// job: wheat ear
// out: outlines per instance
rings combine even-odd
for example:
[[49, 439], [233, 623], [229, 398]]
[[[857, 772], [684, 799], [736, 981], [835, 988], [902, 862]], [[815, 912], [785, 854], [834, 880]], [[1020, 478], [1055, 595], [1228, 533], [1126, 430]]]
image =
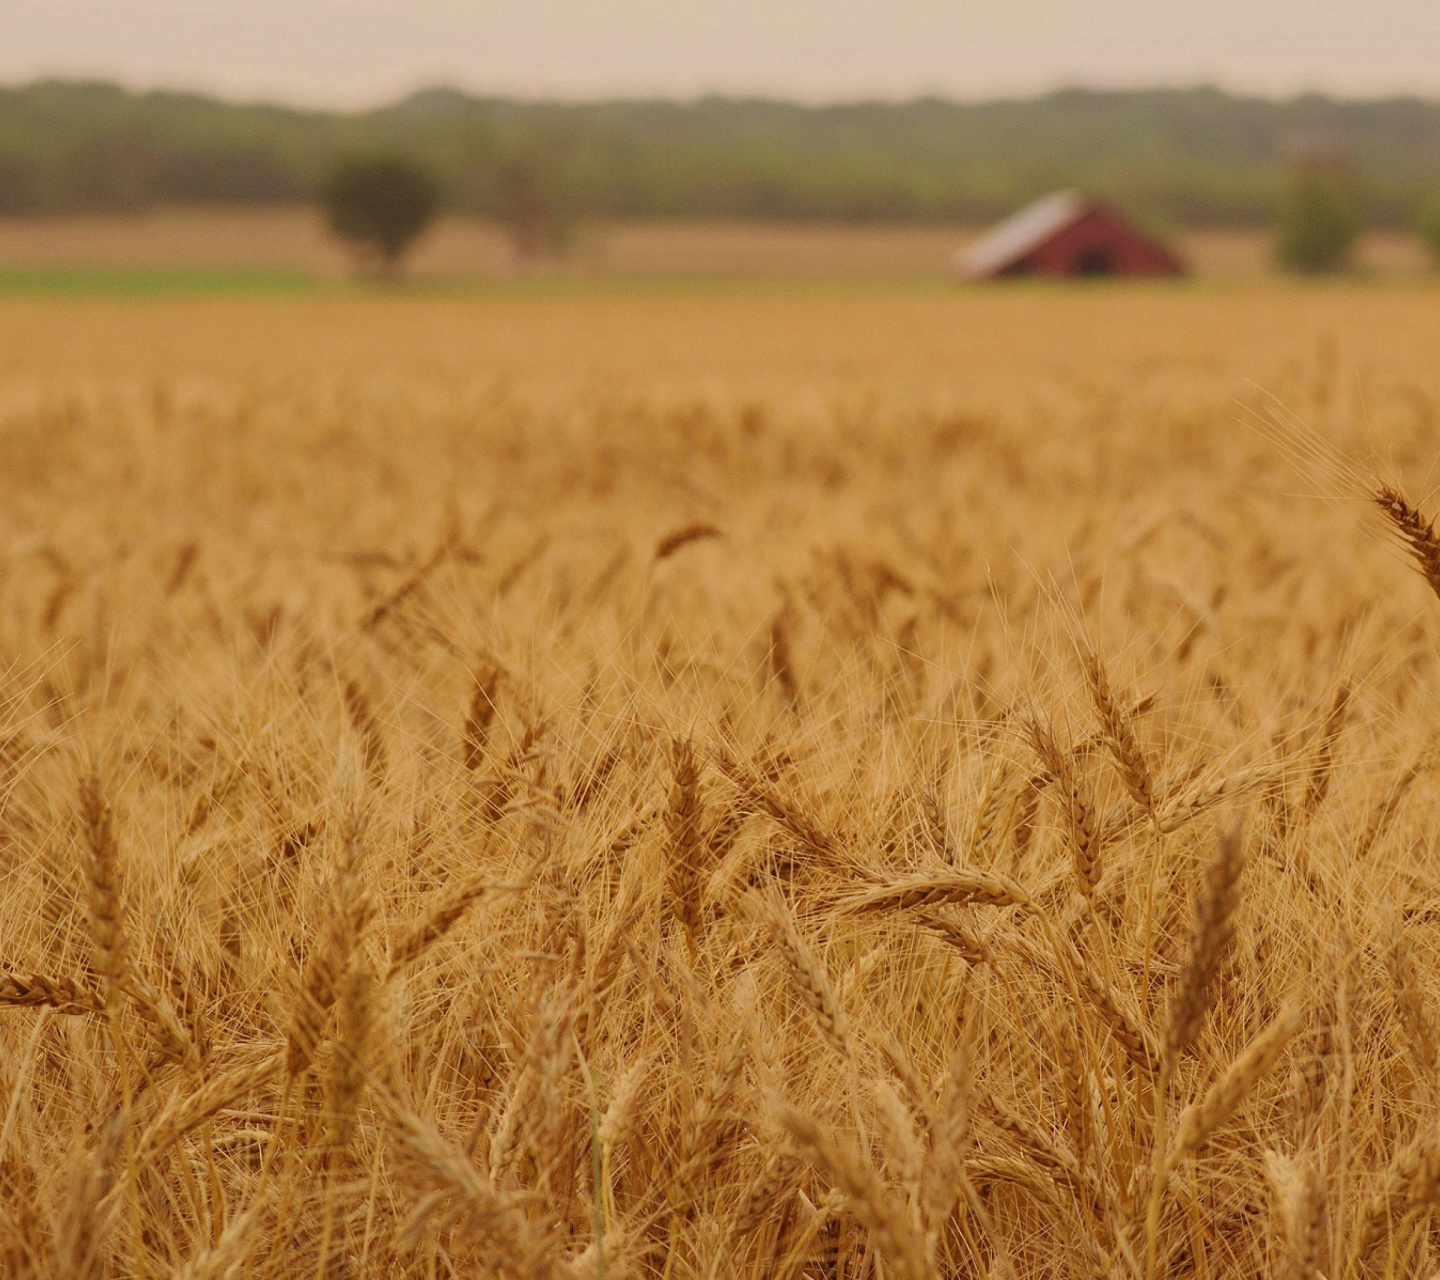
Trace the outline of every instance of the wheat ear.
[[1027, 717], [1024, 722], [1027, 735], [1044, 771], [1058, 793], [1065, 818], [1065, 827], [1078, 889], [1087, 899], [1092, 895], [1101, 875], [1101, 843], [1099, 822], [1092, 801], [1081, 782], [1072, 753], [1060, 746], [1050, 725], [1035, 717]]
[[483, 764], [491, 728], [496, 712], [496, 699], [504, 670], [496, 664], [482, 664], [473, 675], [474, 685], [461, 733], [462, 758], [464, 767], [473, 772]]
[[745, 899], [746, 912], [765, 928], [784, 960], [795, 990], [813, 1014], [823, 1037], [839, 1056], [848, 1060], [851, 1056], [847, 1019], [827, 973], [801, 937], [790, 912], [777, 898], [752, 891]]
[[1433, 591], [1440, 597], [1440, 537], [1433, 525], [1396, 487], [1382, 485], [1372, 493], [1372, 500], [1389, 520], [1394, 530], [1413, 558], [1416, 568]]
[[777, 1215], [788, 1194], [792, 1196], [796, 1182], [797, 1162], [794, 1156], [782, 1149], [775, 1149], [769, 1153], [761, 1169], [747, 1186], [730, 1220], [729, 1237], [731, 1247], [760, 1227], [767, 1219]]
[[0, 1005], [37, 1008], [47, 1007], [62, 1015], [83, 1015], [103, 1012], [103, 1002], [100, 996], [72, 978], [56, 978], [39, 975], [0, 971]]
[[805, 848], [829, 863], [844, 865], [851, 861], [837, 836], [827, 830], [813, 814], [801, 803], [784, 795], [731, 754], [723, 745], [716, 744], [711, 746], [711, 754], [717, 766], [737, 787], [748, 802], [794, 836]]
[[669, 558], [684, 547], [699, 541], [723, 537], [722, 531], [716, 526], [707, 522], [696, 522], [679, 527], [667, 533], [658, 540], [654, 553], [654, 559], [657, 563]]
[[1287, 1252], [1287, 1280], [1314, 1280], [1319, 1275], [1324, 1203], [1324, 1185], [1313, 1166], [1288, 1156], [1267, 1149], [1264, 1159], [1265, 1170], [1280, 1221]]
[[255, 1062], [239, 1066], [221, 1075], [213, 1075], [191, 1094], [172, 1100], [148, 1126], [141, 1137], [139, 1148], [144, 1158], [152, 1160], [187, 1133], [225, 1108], [256, 1091], [280, 1073], [285, 1065], [284, 1053], [274, 1053]]
[[1428, 1090], [1434, 1091], [1436, 1085], [1437, 1053], [1437, 1038], [1433, 1024], [1425, 1007], [1423, 992], [1408, 946], [1396, 916], [1391, 914], [1386, 931], [1388, 935], [1384, 958], [1390, 982], [1390, 993], [1397, 1018], [1403, 1028], [1416, 1069]]
[[1167, 1151], [1165, 1165], [1171, 1170], [1203, 1148], [1228, 1121], [1255, 1086], [1274, 1066], [1290, 1041], [1299, 1030], [1302, 1019], [1299, 1007], [1291, 1006], [1283, 1010], [1250, 1041], [1199, 1101], [1188, 1106], [1180, 1117], [1176, 1133]]
[[[527, 1217], [520, 1198], [498, 1188], [464, 1152], [443, 1138], [432, 1123], [409, 1110], [383, 1090], [377, 1090], [399, 1143], [419, 1182], [430, 1184], [439, 1193], [421, 1201], [399, 1240], [407, 1244], [418, 1238], [427, 1222], [437, 1218], [442, 1226], [456, 1227], [466, 1236], [485, 1247], [492, 1261], [525, 1276], [539, 1280], [560, 1275], [551, 1235]], [[448, 1213], [438, 1212], [448, 1203]]]
[[1021, 885], [1001, 875], [970, 869], [950, 869], [943, 872], [924, 872], [888, 881], [844, 899], [839, 903], [840, 909], [850, 912], [869, 912], [887, 910], [909, 910], [952, 904], [1031, 907], [1031, 897]]
[[1394, 1156], [1385, 1172], [1381, 1186], [1367, 1199], [1351, 1246], [1347, 1275], [1358, 1274], [1365, 1255], [1385, 1224], [1401, 1205], [1407, 1210], [1432, 1198], [1440, 1178], [1440, 1126], [1432, 1125], [1420, 1133]]
[[933, 1280], [935, 1273], [926, 1255], [923, 1240], [909, 1222], [903, 1209], [894, 1201], [871, 1166], [857, 1150], [834, 1139], [813, 1118], [779, 1102], [775, 1106], [778, 1121], [791, 1138], [800, 1154], [829, 1179], [844, 1197], [848, 1208], [870, 1232], [876, 1248], [894, 1274], [906, 1280]]
[[360, 863], [363, 850], [364, 818], [357, 804], [347, 811], [340, 831], [340, 849], [329, 889], [328, 913], [325, 931], [316, 939], [307, 958], [287, 1037], [287, 1072], [293, 1077], [307, 1069], [323, 1037], [328, 1013], [335, 1000], [352, 951], [368, 915], [369, 905], [360, 876]]
[[120, 879], [118, 850], [111, 809], [105, 798], [98, 773], [93, 771], [82, 779], [80, 787], [80, 816], [85, 844], [90, 931], [96, 971], [100, 978], [102, 1004], [110, 1011], [115, 1011], [128, 974], [128, 950]]
[[1147, 1278], [1155, 1276], [1160, 1215], [1166, 1185], [1177, 1167], [1198, 1152], [1225, 1126], [1254, 1087], [1274, 1066], [1301, 1025], [1301, 1013], [1297, 1006], [1288, 1006], [1248, 1043], [1201, 1098], [1182, 1111], [1176, 1131], [1151, 1178], [1146, 1216], [1146, 1257], [1144, 1273]]
[[676, 739], [672, 745], [673, 786], [666, 820], [670, 841], [666, 893], [669, 909], [683, 929], [692, 957], [695, 951], [701, 920], [701, 879], [704, 844], [700, 830], [703, 804], [698, 763], [692, 743], [687, 739]]
[[1206, 871], [1196, 906], [1188, 953], [1170, 1003], [1163, 1053], [1161, 1089], [1167, 1088], [1181, 1055], [1192, 1045], [1214, 998], [1215, 984], [1234, 935], [1234, 915], [1240, 899], [1240, 880], [1245, 863], [1241, 832], [1238, 823], [1221, 831], [1215, 856]]
[[1137, 806], [1153, 816], [1156, 804], [1155, 788], [1151, 768], [1137, 737], [1131, 715], [1115, 698], [1105, 664], [1096, 650], [1086, 645], [1081, 654], [1081, 663], [1087, 685], [1100, 725], [1102, 740], [1125, 788]]
[[394, 946], [385, 975], [387, 981], [394, 978], [419, 959], [447, 934], [482, 896], [493, 887], [487, 879], [475, 878], [462, 883], [450, 890], [439, 893], [419, 921], [403, 934]]

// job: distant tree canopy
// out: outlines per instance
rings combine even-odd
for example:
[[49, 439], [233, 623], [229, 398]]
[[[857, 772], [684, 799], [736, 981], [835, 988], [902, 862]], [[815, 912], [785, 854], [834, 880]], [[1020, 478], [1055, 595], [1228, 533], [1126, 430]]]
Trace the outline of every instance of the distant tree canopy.
[[396, 155], [366, 158], [350, 157], [339, 162], [323, 189], [322, 198], [332, 230], [361, 249], [387, 271], [397, 268], [406, 250], [433, 219], [439, 207], [439, 189], [426, 172], [412, 162]]
[[52, 81], [0, 90], [0, 212], [137, 208], [156, 202], [314, 200], [342, 155], [388, 153], [410, 155], [437, 179], [445, 206], [502, 218], [523, 253], [557, 241], [576, 217], [624, 216], [963, 221], [992, 220], [1055, 188], [1077, 186], [1161, 224], [1268, 224], [1286, 185], [1283, 158], [1297, 139], [1330, 139], [1354, 159], [1355, 196], [1369, 222], [1409, 226], [1415, 209], [1440, 182], [1440, 104], [1413, 99], [1345, 103], [1312, 94], [1283, 101], [1233, 96], [1218, 90], [1061, 91], [1030, 99], [967, 104], [939, 100], [811, 106], [756, 100], [521, 102], [430, 89], [383, 109], [351, 114], [223, 102], [195, 94], [130, 92], [112, 85]]

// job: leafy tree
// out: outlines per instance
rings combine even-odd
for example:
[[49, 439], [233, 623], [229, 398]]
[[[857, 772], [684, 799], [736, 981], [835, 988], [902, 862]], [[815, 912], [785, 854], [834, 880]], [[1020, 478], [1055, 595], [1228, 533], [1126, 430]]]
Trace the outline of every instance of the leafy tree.
[[571, 231], [572, 219], [552, 169], [541, 160], [532, 155], [515, 155], [504, 160], [498, 165], [493, 178], [493, 212], [506, 227], [517, 256], [522, 259], [533, 259], [545, 252], [557, 253], [565, 248]]
[[1352, 183], [1343, 172], [1333, 168], [1301, 167], [1293, 173], [1281, 196], [1276, 227], [1275, 251], [1279, 262], [1291, 271], [1319, 273], [1334, 271], [1343, 266], [1353, 244], [1363, 228], [1363, 217]]
[[567, 246], [576, 221], [576, 165], [580, 140], [572, 124], [563, 119], [542, 118], [528, 128], [497, 143], [491, 141], [474, 156], [466, 191], [469, 207], [493, 218], [504, 226], [517, 258], [524, 262], [547, 254], [560, 254]]
[[377, 260], [383, 272], [396, 272], [404, 254], [435, 216], [439, 203], [439, 188], [424, 170], [401, 157], [351, 158], [340, 162], [323, 189], [323, 200], [332, 230]]
[[43, 206], [43, 173], [40, 165], [31, 155], [0, 153], [0, 214], [10, 214], [31, 212]]
[[1440, 266], [1440, 190], [1431, 194], [1429, 198], [1422, 204], [1415, 217], [1415, 230], [1434, 256], [1437, 266]]

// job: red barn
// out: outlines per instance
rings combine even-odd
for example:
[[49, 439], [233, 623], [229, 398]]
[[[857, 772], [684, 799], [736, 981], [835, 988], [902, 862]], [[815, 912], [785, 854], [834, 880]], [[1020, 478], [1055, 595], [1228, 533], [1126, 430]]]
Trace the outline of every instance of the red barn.
[[1005, 220], [959, 258], [959, 274], [972, 280], [1033, 275], [1062, 277], [1129, 276], [1170, 276], [1184, 274], [1184, 264], [1165, 245], [1101, 202], [1090, 200], [1074, 192], [1062, 192], [1038, 200]]

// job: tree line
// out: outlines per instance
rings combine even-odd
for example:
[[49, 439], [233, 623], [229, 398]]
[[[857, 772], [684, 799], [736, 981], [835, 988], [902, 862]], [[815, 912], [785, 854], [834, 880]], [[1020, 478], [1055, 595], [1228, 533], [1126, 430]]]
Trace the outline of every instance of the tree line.
[[719, 98], [688, 101], [520, 102], [431, 89], [375, 111], [344, 113], [226, 102], [197, 94], [131, 91], [105, 83], [49, 81], [0, 90], [0, 213], [142, 208], [155, 203], [302, 201], [319, 196], [345, 156], [403, 155], [430, 175], [445, 207], [503, 218], [538, 247], [563, 240], [570, 222], [587, 216], [742, 217], [845, 220], [989, 221], [1056, 187], [1079, 186], [1162, 226], [1268, 223], [1284, 195], [1289, 157], [1323, 147], [1347, 156], [1358, 211], [1372, 225], [1408, 225], [1440, 181], [1440, 103], [1412, 99], [1354, 102], [1309, 95], [1282, 101], [1232, 95], [1215, 89], [1120, 91], [1066, 90], [1022, 100], [961, 104], [938, 99], [824, 106]]

